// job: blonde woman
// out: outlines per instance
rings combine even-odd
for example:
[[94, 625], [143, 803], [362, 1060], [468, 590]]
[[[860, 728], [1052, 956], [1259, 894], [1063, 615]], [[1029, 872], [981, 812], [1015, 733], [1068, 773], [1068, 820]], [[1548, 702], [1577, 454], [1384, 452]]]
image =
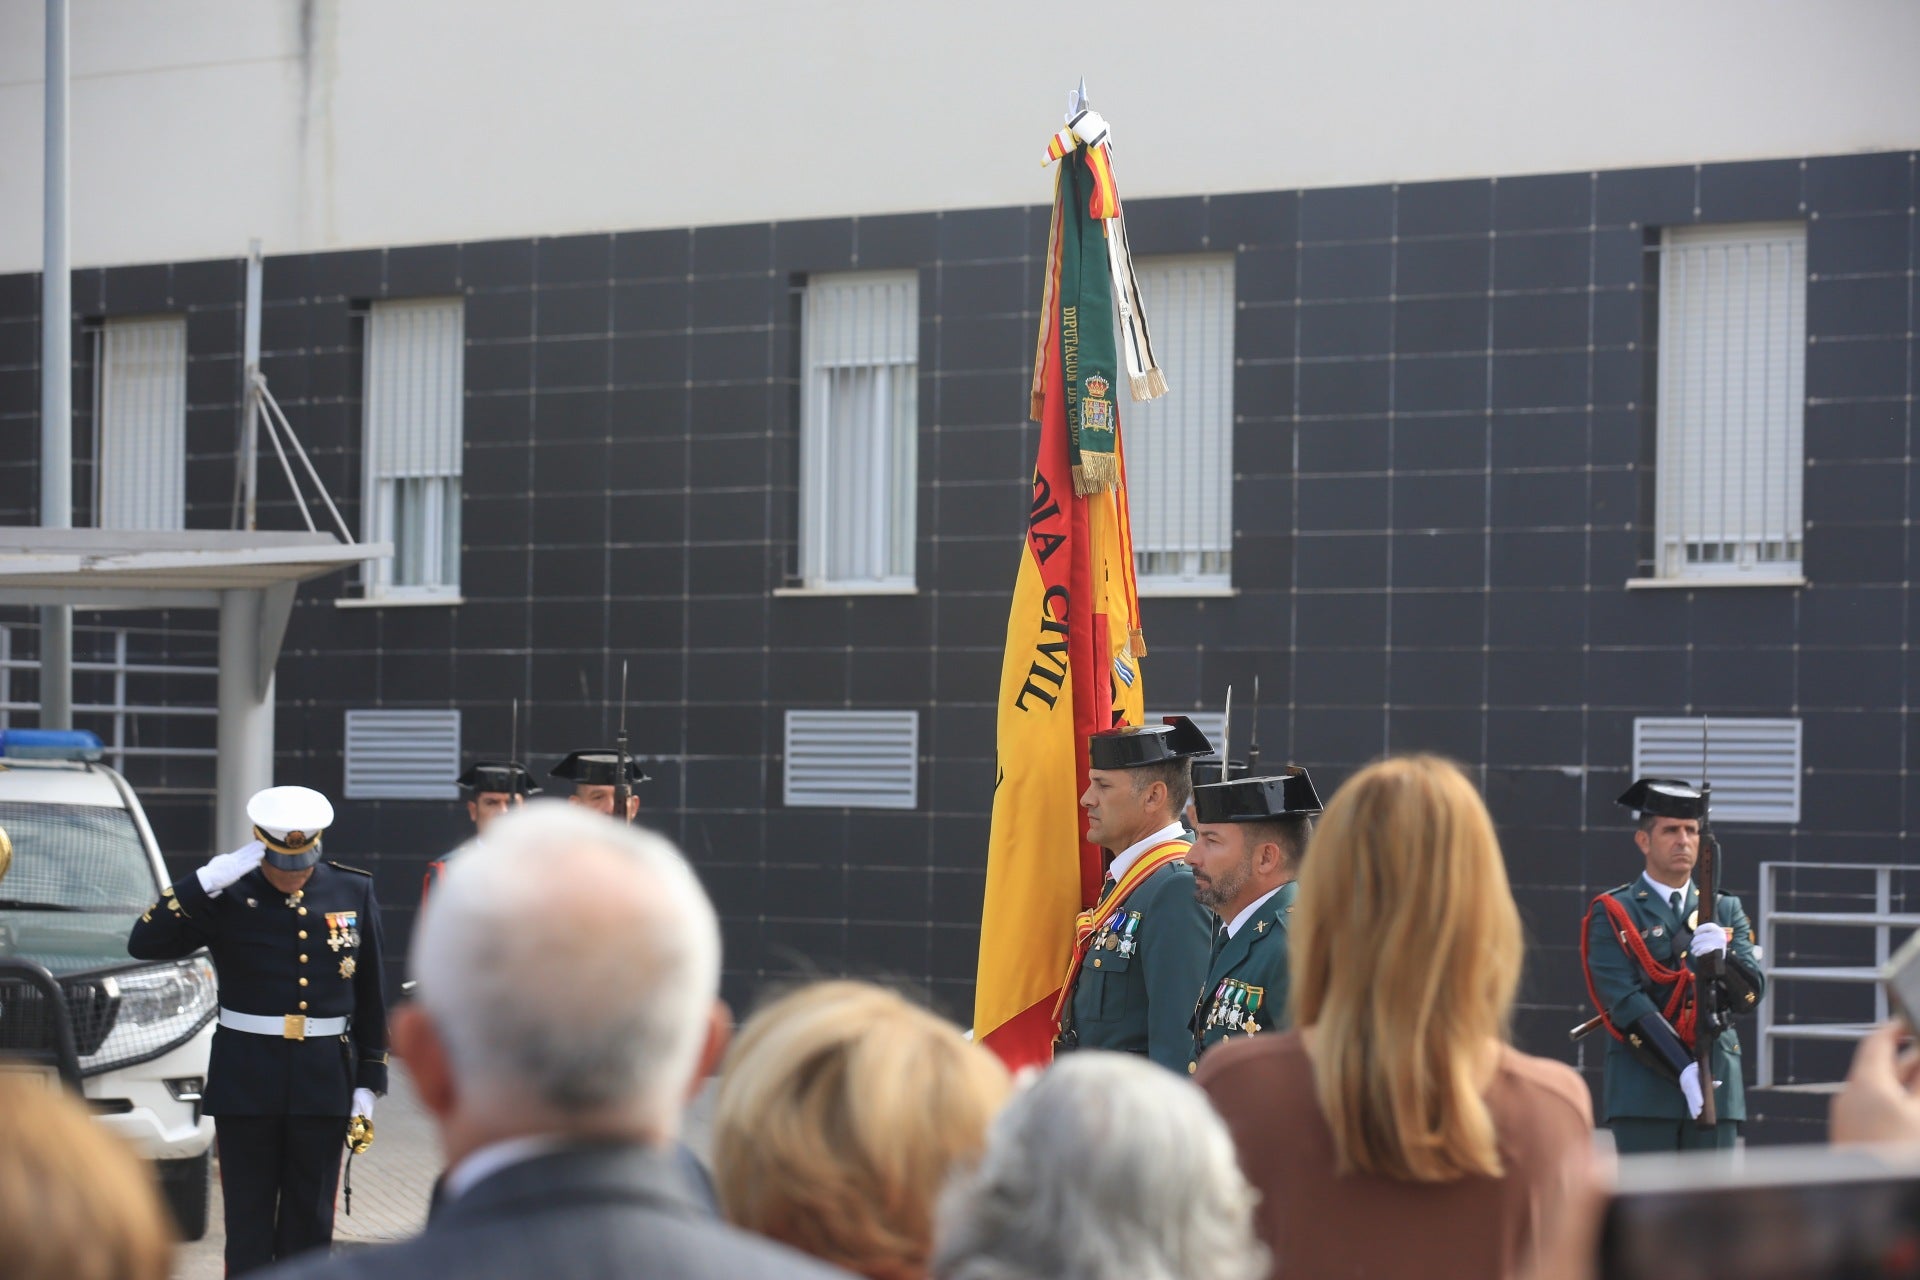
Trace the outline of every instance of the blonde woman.
[[1591, 1096], [1580, 1077], [1564, 1064], [1519, 1054], [1505, 1042], [1523, 957], [1521, 926], [1490, 817], [1468, 779], [1450, 761], [1418, 755], [1377, 761], [1348, 781], [1331, 801], [1306, 853], [1291, 931], [1293, 1032], [1223, 1046], [1205, 1059], [1196, 1077], [1232, 1130], [1243, 1169], [1262, 1196], [1256, 1225], [1275, 1255], [1275, 1276], [1507, 1277], [1525, 1273], [1580, 1186], [1592, 1148]]
[[888, 990], [856, 982], [823, 982], [786, 995], [750, 1019], [727, 1058], [715, 1105], [713, 1148], [715, 1183], [723, 1212], [734, 1223], [873, 1280], [916, 1280], [925, 1275], [931, 1252], [935, 1204], [950, 1173], [978, 1159], [989, 1123], [1009, 1093], [1009, 1076], [997, 1058], [941, 1019]]
[[151, 1170], [123, 1141], [95, 1122], [82, 1104], [24, 1077], [0, 1072], [0, 1274], [11, 1280], [167, 1280], [174, 1234]]

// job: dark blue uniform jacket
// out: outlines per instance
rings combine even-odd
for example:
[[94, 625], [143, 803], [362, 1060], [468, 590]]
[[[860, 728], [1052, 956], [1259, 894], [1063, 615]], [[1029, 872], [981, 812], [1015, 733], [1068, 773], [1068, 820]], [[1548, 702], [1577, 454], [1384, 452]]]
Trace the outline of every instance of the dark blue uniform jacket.
[[219, 1027], [215, 1034], [203, 1108], [213, 1116], [348, 1116], [356, 1086], [384, 1093], [387, 1085], [387, 1034], [380, 919], [370, 874], [322, 861], [295, 900], [273, 888], [258, 868], [211, 897], [192, 873], [167, 891], [133, 928], [127, 948], [136, 959], [173, 959], [207, 947], [217, 970], [222, 1008], [280, 1019], [291, 1014], [350, 1018], [347, 1034], [292, 1039]]

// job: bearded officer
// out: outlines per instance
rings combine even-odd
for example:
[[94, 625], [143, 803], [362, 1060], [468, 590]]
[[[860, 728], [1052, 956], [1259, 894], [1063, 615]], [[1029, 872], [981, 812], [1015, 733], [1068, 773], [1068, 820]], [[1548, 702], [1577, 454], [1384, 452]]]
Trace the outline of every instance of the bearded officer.
[[548, 776], [572, 783], [570, 801], [609, 816], [615, 816], [617, 790], [624, 758], [629, 793], [625, 821], [632, 822], [640, 810], [639, 796], [630, 789], [650, 780], [635, 760], [614, 748], [594, 748], [570, 753], [549, 772]]
[[1301, 865], [1320, 803], [1307, 771], [1292, 765], [1282, 774], [1195, 786], [1191, 811], [1196, 835], [1186, 860], [1193, 870], [1196, 899], [1218, 918], [1210, 966], [1192, 1017], [1189, 1072], [1196, 1070], [1200, 1056], [1222, 1040], [1288, 1026], [1288, 931]]
[[1594, 899], [1584, 923], [1583, 961], [1590, 993], [1610, 1035], [1604, 1063], [1604, 1113], [1620, 1154], [1734, 1146], [1745, 1115], [1739, 1039], [1730, 1022], [1715, 1030], [1711, 1059], [1718, 1123], [1708, 1130], [1695, 1123], [1704, 1099], [1692, 1039], [1692, 958], [1725, 951], [1719, 1003], [1723, 1010], [1751, 1010], [1766, 989], [1749, 921], [1737, 896], [1717, 894], [1715, 920], [1699, 922], [1693, 876], [1707, 803], [1702, 792], [1684, 781], [1647, 778], [1636, 781], [1616, 802], [1638, 813], [1635, 842], [1645, 862], [1641, 876]]
[[1087, 814], [1087, 839], [1112, 853], [1100, 900], [1078, 918], [1073, 959], [1059, 1002], [1063, 1015], [1056, 1051], [1091, 1048], [1142, 1054], [1170, 1069], [1184, 1072], [1192, 1053], [1188, 1021], [1208, 964], [1212, 918], [1194, 899], [1192, 872], [1185, 860], [1189, 846], [1179, 819], [1190, 792], [1190, 760], [1212, 750], [1204, 734], [1184, 716], [1162, 725], [1106, 731], [1089, 736], [1089, 786], [1080, 801]]
[[423, 879], [421, 901], [423, 908], [427, 897], [452, 858], [482, 836], [491, 822], [524, 803], [527, 798], [537, 793], [530, 772], [519, 762], [480, 761], [475, 763], [456, 780], [475, 830], [474, 836], [443, 857], [429, 863]]
[[238, 1275], [331, 1243], [336, 1188], [351, 1115], [372, 1118], [375, 1099], [387, 1086], [387, 1026], [379, 913], [371, 874], [322, 860], [321, 836], [334, 817], [328, 799], [307, 787], [285, 786], [260, 791], [247, 804], [255, 840], [212, 861], [163, 894], [134, 926], [127, 948], [136, 959], [174, 959], [207, 947], [217, 970], [220, 1008], [203, 1103], [215, 1120], [225, 1218], [227, 1275]]

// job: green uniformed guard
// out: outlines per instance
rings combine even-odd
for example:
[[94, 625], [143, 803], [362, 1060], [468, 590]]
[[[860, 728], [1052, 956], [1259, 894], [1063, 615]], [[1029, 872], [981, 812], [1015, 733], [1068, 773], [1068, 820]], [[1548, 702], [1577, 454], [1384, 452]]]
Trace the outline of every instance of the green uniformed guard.
[[423, 909], [429, 894], [453, 858], [483, 836], [489, 824], [524, 803], [526, 799], [539, 793], [528, 770], [517, 761], [478, 761], [456, 780], [475, 830], [474, 836], [442, 857], [429, 863], [423, 878], [421, 905]]
[[568, 801], [615, 817], [616, 797], [624, 770], [628, 792], [625, 820], [631, 822], [640, 810], [640, 799], [631, 789], [651, 780], [622, 747], [588, 749], [572, 752], [549, 771], [548, 776], [572, 783]]
[[1194, 841], [1186, 859], [1193, 869], [1196, 899], [1218, 917], [1210, 967], [1192, 1015], [1189, 1072], [1196, 1071], [1201, 1054], [1224, 1039], [1288, 1026], [1288, 932], [1300, 868], [1320, 802], [1306, 770], [1291, 765], [1283, 774], [1196, 786], [1193, 797]]
[[1212, 751], [1205, 735], [1184, 716], [1162, 725], [1119, 729], [1092, 735], [1089, 740], [1089, 786], [1080, 801], [1088, 816], [1088, 839], [1113, 854], [1097, 906], [1079, 915], [1072, 963], [1061, 993], [1062, 1020], [1056, 1051], [1095, 1048], [1142, 1054], [1172, 1070], [1184, 1072], [1192, 1050], [1187, 1025], [1195, 994], [1204, 979], [1209, 955], [1212, 918], [1194, 899], [1192, 870], [1184, 862], [1190, 844], [1178, 819], [1189, 797], [1191, 758]]
[[1582, 948], [1588, 988], [1611, 1036], [1606, 1049], [1603, 1112], [1621, 1154], [1733, 1147], [1745, 1115], [1739, 1038], [1729, 1022], [1715, 1031], [1711, 1061], [1719, 1123], [1710, 1129], [1695, 1124], [1704, 1100], [1693, 1050], [1693, 977], [1688, 958], [1726, 951], [1720, 1006], [1741, 1012], [1752, 1009], [1766, 988], [1751, 926], [1738, 897], [1718, 894], [1714, 921], [1697, 922], [1697, 895], [1691, 878], [1698, 856], [1705, 802], [1702, 792], [1684, 781], [1649, 778], [1636, 781], [1616, 802], [1638, 813], [1635, 841], [1646, 863], [1642, 876], [1595, 898], [1587, 913]]

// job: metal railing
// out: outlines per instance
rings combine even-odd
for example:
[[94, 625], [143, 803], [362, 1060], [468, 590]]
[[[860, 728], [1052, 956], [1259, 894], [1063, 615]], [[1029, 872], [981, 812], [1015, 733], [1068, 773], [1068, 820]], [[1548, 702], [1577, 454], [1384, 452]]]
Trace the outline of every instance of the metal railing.
[[[1880, 976], [1898, 941], [1894, 932], [1920, 929], [1920, 912], [1896, 910], [1895, 874], [1914, 875], [1918, 869], [1897, 864], [1766, 862], [1760, 863], [1759, 940], [1769, 989], [1758, 1010], [1756, 1087], [1821, 1093], [1837, 1088], [1838, 1081], [1775, 1082], [1774, 1050], [1781, 1041], [1855, 1042], [1889, 1016], [1888, 998]], [[1869, 985], [1872, 996], [1872, 1021], [1780, 1021], [1781, 983]], [[1794, 954], [1779, 940], [1782, 928], [1821, 928], [1872, 932], [1845, 950], [1859, 963], [1786, 965], [1779, 961]], [[1782, 890], [1782, 873], [1824, 879], [1828, 873], [1871, 873], [1872, 893], [1841, 888]], [[1789, 895], [1795, 903], [1804, 898], [1815, 898], [1821, 909], [1782, 908]], [[1904, 890], [1897, 896], [1903, 906], [1907, 896]]]
[[[215, 759], [216, 747], [141, 744], [136, 720], [143, 717], [182, 718], [216, 718], [218, 713], [212, 697], [219, 668], [211, 665], [142, 662], [129, 659], [129, 628], [75, 628], [107, 639], [112, 657], [107, 660], [74, 661], [74, 674], [97, 673], [110, 677], [112, 694], [108, 701], [75, 702], [76, 727], [100, 730], [105, 760], [124, 775], [129, 758]], [[0, 624], [0, 731], [10, 727], [15, 713], [39, 713], [40, 701], [14, 697], [14, 671], [39, 671], [39, 659], [14, 657], [14, 627]], [[129, 679], [141, 677], [206, 679], [208, 700], [203, 703], [158, 702], [129, 700]], [[170, 788], [187, 791], [212, 791], [211, 779], [206, 787]]]

